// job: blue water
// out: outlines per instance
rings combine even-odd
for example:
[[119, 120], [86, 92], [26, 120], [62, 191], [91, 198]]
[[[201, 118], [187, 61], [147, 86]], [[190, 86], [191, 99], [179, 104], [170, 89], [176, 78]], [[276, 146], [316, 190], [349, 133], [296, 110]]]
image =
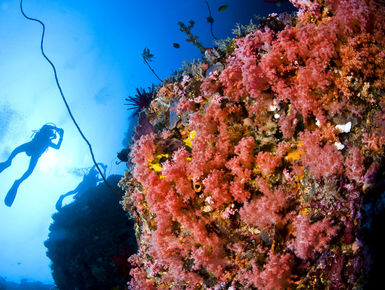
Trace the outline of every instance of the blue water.
[[[96, 159], [108, 165], [108, 174], [123, 174], [125, 170], [124, 162], [116, 166], [116, 154], [127, 144], [122, 144], [127, 130], [135, 124], [124, 106], [124, 99], [135, 94], [137, 87], [146, 87], [160, 83], [143, 62], [141, 55], [144, 48], [149, 48], [155, 57], [151, 65], [159, 76], [164, 79], [171, 75], [173, 71], [180, 69], [184, 61], [200, 58], [201, 53], [195, 46], [185, 41], [186, 35], [179, 31], [178, 20], [186, 23], [191, 19], [195, 21], [193, 32], [205, 47], [214, 46], [209, 24], [206, 19], [209, 15], [205, 0], [121, 1], [80, 1], [24, 0], [24, 10], [29, 16], [41, 19], [47, 26], [45, 45], [46, 53], [56, 65], [63, 90], [75, 117], [93, 147]], [[81, 182], [83, 172], [92, 165], [88, 148], [71, 121], [62, 101], [54, 80], [52, 70], [40, 53], [41, 26], [22, 17], [17, 0], [0, 1], [0, 118], [0, 162], [6, 160], [15, 147], [30, 140], [31, 133], [49, 121], [65, 130], [62, 147], [58, 150], [49, 149], [40, 159], [33, 173], [20, 187], [14, 203], [10, 208], [0, 202], [0, 285], [5, 280], [19, 283], [23, 280], [25, 290], [27, 281], [38, 281], [42, 283], [54, 284], [44, 242], [48, 237], [51, 215], [56, 212], [55, 205], [60, 195], [73, 189]], [[209, 1], [213, 19], [213, 33], [220, 39], [233, 36], [231, 32], [237, 22], [246, 26], [254, 15], [265, 15], [269, 13], [293, 10], [289, 1], [282, 1], [280, 6], [260, 0]], [[21, 176], [28, 166], [29, 157], [22, 153], [15, 158], [12, 165], [0, 174], [0, 197], [4, 198], [14, 181]], [[219, 12], [218, 7], [225, 4], [229, 5], [225, 11]], [[181, 45], [178, 49], [173, 47], [173, 42]]]

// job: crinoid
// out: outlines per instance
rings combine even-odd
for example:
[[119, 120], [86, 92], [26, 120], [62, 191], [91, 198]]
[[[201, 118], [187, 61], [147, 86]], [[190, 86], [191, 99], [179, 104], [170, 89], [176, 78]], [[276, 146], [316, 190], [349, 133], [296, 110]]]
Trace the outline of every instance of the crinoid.
[[154, 90], [153, 88], [149, 87], [149, 91], [147, 93], [146, 90], [142, 88], [138, 88], [136, 89], [137, 93], [134, 97], [130, 96], [129, 96], [125, 99], [128, 103], [124, 104], [128, 106], [128, 110], [134, 110], [134, 116], [136, 115], [145, 108], [148, 107], [155, 95]]
[[150, 53], [150, 50], [147, 48], [145, 48], [142, 53], [142, 56], [143, 60], [147, 65], [152, 72], [162, 84], [163, 82], [163, 81], [156, 73], [149, 63], [150, 61], [151, 63], [154, 58], [154, 54]]

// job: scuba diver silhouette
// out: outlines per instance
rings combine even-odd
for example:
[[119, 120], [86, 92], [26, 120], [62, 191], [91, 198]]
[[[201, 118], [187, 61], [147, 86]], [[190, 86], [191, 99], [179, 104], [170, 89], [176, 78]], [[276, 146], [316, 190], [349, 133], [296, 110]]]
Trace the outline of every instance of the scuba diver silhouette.
[[[56, 208], [58, 211], [61, 210], [62, 206], [62, 202], [64, 198], [70, 195], [72, 195], [76, 193], [78, 195], [90, 188], [97, 186], [98, 182], [104, 180], [101, 178], [99, 178], [99, 173], [94, 164], [90, 169], [88, 173], [84, 175], [82, 180], [81, 182], [75, 189], [68, 192], [60, 196], [56, 204]], [[106, 171], [107, 165], [106, 165], [102, 163], [98, 163], [103, 169], [103, 174], [106, 175]]]
[[[55, 126], [55, 125], [51, 123], [47, 123], [38, 130], [34, 130], [34, 132], [32, 140], [19, 146], [15, 149], [13, 151], [5, 162], [0, 163], [0, 173], [11, 165], [12, 161], [17, 154], [24, 152], [31, 157], [28, 169], [25, 172], [20, 179], [16, 180], [7, 194], [4, 201], [9, 208], [13, 203], [16, 196], [19, 185], [27, 178], [31, 175], [39, 159], [44, 152], [50, 147], [58, 150], [60, 148], [63, 138], [64, 130]], [[60, 137], [56, 144], [51, 141], [57, 138], [57, 133]]]

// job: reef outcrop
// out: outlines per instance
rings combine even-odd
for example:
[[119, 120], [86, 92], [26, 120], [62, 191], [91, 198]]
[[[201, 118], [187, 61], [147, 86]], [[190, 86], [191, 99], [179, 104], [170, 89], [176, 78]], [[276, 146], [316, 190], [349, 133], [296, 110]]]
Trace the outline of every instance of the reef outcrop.
[[[121, 196], [111, 191], [107, 186], [102, 183], [76, 195], [74, 201], [62, 208], [52, 216], [53, 222], [50, 226], [50, 233], [45, 245], [47, 249], [47, 255], [52, 262], [51, 266], [53, 278], [58, 289], [113, 289], [117, 290], [126, 288], [126, 283], [129, 278], [130, 265], [127, 261], [128, 257], [137, 251], [137, 245], [134, 234], [133, 221], [122, 209], [119, 203]], [[115, 175], [108, 178], [109, 184], [117, 184], [121, 176]], [[115, 185], [115, 191], [120, 189]]]

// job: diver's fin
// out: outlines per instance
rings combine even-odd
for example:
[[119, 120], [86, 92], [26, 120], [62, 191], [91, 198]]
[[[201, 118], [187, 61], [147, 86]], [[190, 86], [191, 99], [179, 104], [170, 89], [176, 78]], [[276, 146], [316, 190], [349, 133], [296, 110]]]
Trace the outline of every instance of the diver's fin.
[[57, 211], [60, 211], [62, 207], [62, 202], [64, 198], [64, 197], [65, 196], [61, 195], [58, 200], [55, 206]]
[[6, 206], [11, 207], [15, 199], [17, 192], [18, 188], [20, 184], [18, 181], [15, 181], [13, 185], [7, 194], [4, 201]]
[[9, 164], [6, 162], [1, 162], [0, 165], [0, 173], [8, 167], [9, 167]]

